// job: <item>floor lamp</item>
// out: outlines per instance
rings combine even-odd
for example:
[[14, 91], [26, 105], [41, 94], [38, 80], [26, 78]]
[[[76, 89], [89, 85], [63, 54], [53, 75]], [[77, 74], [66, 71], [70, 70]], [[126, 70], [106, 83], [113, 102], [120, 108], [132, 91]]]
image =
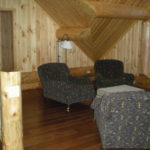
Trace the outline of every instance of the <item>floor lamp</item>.
[[61, 40], [57, 40], [57, 62], [60, 63], [60, 58], [62, 53], [62, 49], [66, 50], [66, 53], [65, 54], [67, 58], [67, 50], [69, 50], [73, 49], [73, 45], [69, 38], [70, 37], [66, 34], [64, 34]]

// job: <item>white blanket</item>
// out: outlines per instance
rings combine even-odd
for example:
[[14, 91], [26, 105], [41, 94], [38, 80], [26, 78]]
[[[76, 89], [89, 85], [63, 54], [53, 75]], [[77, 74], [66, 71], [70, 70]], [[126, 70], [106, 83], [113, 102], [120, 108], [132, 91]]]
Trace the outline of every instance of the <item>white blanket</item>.
[[108, 93], [115, 93], [122, 92], [137, 91], [144, 91], [144, 89], [137, 88], [132, 86], [126, 85], [121, 85], [117, 86], [103, 88], [99, 88], [97, 91], [97, 96], [95, 97], [100, 97], [105, 94]]

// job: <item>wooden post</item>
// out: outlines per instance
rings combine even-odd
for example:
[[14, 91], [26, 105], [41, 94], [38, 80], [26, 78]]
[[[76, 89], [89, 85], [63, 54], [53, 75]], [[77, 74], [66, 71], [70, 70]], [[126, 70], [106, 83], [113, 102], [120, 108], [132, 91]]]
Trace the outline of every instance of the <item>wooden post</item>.
[[2, 144], [3, 150], [23, 150], [23, 142], [22, 123], [22, 104], [21, 99], [22, 101], [21, 92], [21, 86], [20, 88], [21, 82], [21, 76], [20, 72], [8, 72], [10, 73], [5, 72], [1, 72], [0, 79], [1, 77], [1, 93], [2, 119]]
[[[1, 150], [2, 147], [1, 146], [2, 146], [2, 128], [1, 128], [1, 122], [2, 122], [2, 107], [1, 107], [1, 94], [0, 94], [0, 150]], [[0, 83], [1, 83], [1, 74], [0, 74]], [[1, 93], [1, 92], [0, 93]]]

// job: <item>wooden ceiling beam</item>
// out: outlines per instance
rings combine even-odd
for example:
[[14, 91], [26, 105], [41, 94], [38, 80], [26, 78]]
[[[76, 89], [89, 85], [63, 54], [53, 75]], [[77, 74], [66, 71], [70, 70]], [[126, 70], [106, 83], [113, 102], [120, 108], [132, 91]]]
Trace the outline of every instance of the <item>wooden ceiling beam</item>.
[[145, 20], [150, 19], [150, 10], [139, 7], [123, 5], [124, 4], [112, 4], [104, 2], [90, 0], [86, 0], [85, 3], [87, 3], [91, 9], [95, 12], [97, 18], [98, 17], [114, 18], [131, 19], [140, 19]]
[[90, 29], [88, 28], [74, 27], [62, 27], [60, 28], [56, 31], [56, 35], [59, 40], [69, 40], [67, 39], [74, 41], [80, 40], [85, 38], [89, 36], [90, 36]]

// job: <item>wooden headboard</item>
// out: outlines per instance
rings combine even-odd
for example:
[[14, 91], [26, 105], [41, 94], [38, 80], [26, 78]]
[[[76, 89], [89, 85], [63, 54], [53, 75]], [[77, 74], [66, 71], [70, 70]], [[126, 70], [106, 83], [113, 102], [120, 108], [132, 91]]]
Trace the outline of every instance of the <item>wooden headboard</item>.
[[150, 78], [143, 74], [139, 74], [141, 75], [135, 77], [135, 86], [142, 88], [146, 90], [149, 90], [150, 92]]

